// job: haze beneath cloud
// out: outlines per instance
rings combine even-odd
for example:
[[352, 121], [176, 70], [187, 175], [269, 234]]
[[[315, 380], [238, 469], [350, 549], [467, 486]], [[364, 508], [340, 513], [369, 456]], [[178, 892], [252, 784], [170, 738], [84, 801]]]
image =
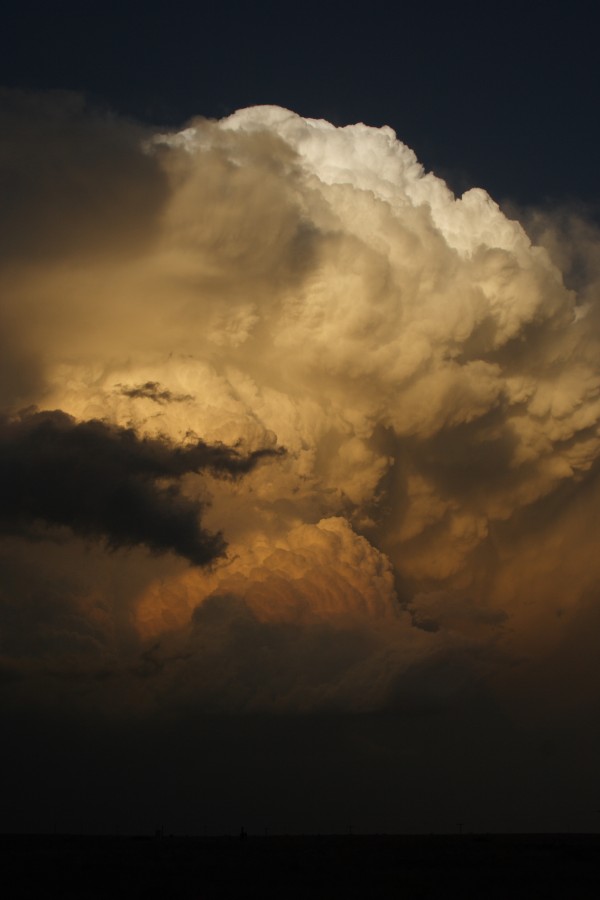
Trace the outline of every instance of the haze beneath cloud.
[[456, 198], [388, 128], [335, 127], [270, 105], [241, 110], [220, 121], [195, 119], [178, 132], [160, 133], [86, 108], [75, 95], [4, 93], [2, 162], [0, 362], [2, 417], [0, 426], [2, 667], [9, 703], [90, 703], [111, 712], [172, 707], [219, 711], [369, 710], [436, 703], [482, 679], [499, 696], [575, 650], [564, 641], [593, 617], [600, 570], [595, 535], [600, 447], [600, 369], [597, 232], [570, 214], [528, 213], [527, 232], [479, 188]]

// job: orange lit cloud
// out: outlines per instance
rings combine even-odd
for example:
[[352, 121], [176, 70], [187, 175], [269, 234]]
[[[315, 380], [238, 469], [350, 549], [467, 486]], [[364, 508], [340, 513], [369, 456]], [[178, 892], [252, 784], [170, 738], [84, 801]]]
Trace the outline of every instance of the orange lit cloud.
[[[203, 512], [202, 525], [228, 542], [228, 554], [211, 568], [188, 568], [176, 555], [159, 563], [121, 555], [113, 560], [129, 654], [144, 653], [149, 669], [161, 674], [155, 692], [218, 708], [378, 708], [397, 695], [405, 673], [462, 653], [474, 673], [484, 673], [561, 639], [556, 616], [574, 616], [599, 577], [590, 532], [594, 512], [584, 493], [595, 492], [600, 453], [600, 386], [597, 271], [578, 262], [579, 283], [571, 278], [573, 235], [561, 243], [555, 223], [537, 220], [538, 244], [481, 189], [456, 198], [388, 128], [337, 127], [274, 107], [248, 108], [220, 121], [194, 120], [180, 132], [155, 134], [84, 111], [72, 98], [14, 97], [6, 114], [13, 143], [8, 169], [21, 185], [1, 226], [11, 235], [1, 273], [5, 409], [11, 414], [28, 404], [131, 431], [139, 438], [189, 448], [199, 441], [231, 447], [243, 455], [280, 447], [287, 451], [231, 483], [191, 469], [177, 483], [181, 501]], [[579, 223], [580, 244], [587, 261], [598, 250], [597, 234]], [[73, 597], [82, 593], [81, 548], [73, 551]], [[138, 670], [116, 654], [111, 664], [121, 679]], [[101, 639], [113, 648], [120, 642], [113, 630]]]

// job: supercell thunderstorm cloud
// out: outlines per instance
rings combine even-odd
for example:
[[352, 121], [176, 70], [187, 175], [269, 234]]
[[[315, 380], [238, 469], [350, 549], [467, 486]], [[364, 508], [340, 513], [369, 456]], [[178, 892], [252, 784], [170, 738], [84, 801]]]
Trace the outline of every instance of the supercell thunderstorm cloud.
[[600, 494], [600, 327], [593, 227], [569, 218], [528, 214], [528, 233], [479, 188], [457, 197], [387, 128], [331, 125], [273, 106], [247, 108], [219, 121], [196, 119], [177, 132], [159, 132], [86, 109], [76, 96], [5, 93], [3, 100], [1, 295], [0, 542], [2, 671], [15, 703], [77, 701], [107, 709], [174, 707], [234, 712], [367, 711], [433, 702], [480, 679], [501, 693], [513, 673], [553, 659], [566, 633], [585, 626], [600, 574], [594, 531]]

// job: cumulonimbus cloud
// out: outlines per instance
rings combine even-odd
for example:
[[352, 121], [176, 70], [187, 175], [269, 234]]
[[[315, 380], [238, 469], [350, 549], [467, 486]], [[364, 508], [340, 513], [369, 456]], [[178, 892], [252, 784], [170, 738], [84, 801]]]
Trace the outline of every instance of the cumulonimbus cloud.
[[[192, 459], [174, 448], [194, 439], [236, 447], [253, 461], [263, 447], [285, 446], [287, 453], [231, 485], [182, 464], [178, 479], [177, 503], [203, 512], [202, 527], [227, 539], [230, 551], [208, 573], [178, 569], [137, 580], [126, 601], [141, 640], [213, 643], [216, 671], [229, 671], [222, 661], [250, 651], [248, 641], [234, 641], [235, 609], [250, 610], [257, 640], [275, 641], [284, 627], [356, 633], [356, 659], [377, 659], [390, 677], [374, 679], [375, 667], [318, 666], [320, 686], [285, 672], [285, 652], [261, 670], [259, 653], [251, 652], [255, 676], [243, 702], [253, 708], [304, 708], [342, 698], [344, 706], [386, 703], [404, 669], [462, 648], [471, 660], [517, 657], [556, 640], [557, 615], [578, 615], [579, 599], [600, 576], [593, 551], [579, 528], [591, 514], [600, 458], [600, 385], [597, 271], [591, 263], [599, 242], [593, 227], [579, 224], [579, 256], [573, 253], [575, 220], [529, 219], [538, 244], [480, 188], [455, 197], [388, 128], [337, 127], [275, 107], [251, 107], [220, 121], [197, 119], [178, 132], [155, 133], [89, 112], [69, 98], [12, 98], [9, 107], [10, 166], [24, 177], [35, 162], [35, 181], [14, 197], [11, 215], [19, 227], [0, 276], [7, 347], [4, 405], [13, 412], [27, 403], [68, 412], [73, 435], [99, 418], [107, 440], [127, 429], [137, 447], [170, 444], [169, 459]], [[210, 684], [213, 701], [222, 689], [203, 672], [185, 682]], [[58, 219], [49, 225], [58, 194], [65, 197]], [[140, 165], [127, 192], [123, 187], [136, 159]], [[208, 611], [227, 607], [228, 616], [210, 618]], [[273, 692], [274, 677], [292, 681]], [[305, 656], [326, 651], [318, 641]], [[167, 499], [159, 483], [154, 496]]]

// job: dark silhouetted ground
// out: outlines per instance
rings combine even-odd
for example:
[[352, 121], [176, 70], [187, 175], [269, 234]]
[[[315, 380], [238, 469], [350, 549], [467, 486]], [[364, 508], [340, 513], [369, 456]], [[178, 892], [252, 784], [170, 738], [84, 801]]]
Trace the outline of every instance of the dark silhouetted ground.
[[229, 837], [137, 837], [17, 836], [0, 836], [2, 885], [13, 884], [5, 897], [129, 898], [210, 898], [214, 897], [347, 898], [456, 898], [479, 900], [526, 898], [533, 900], [569, 900], [600, 897], [600, 835], [311, 836]]

